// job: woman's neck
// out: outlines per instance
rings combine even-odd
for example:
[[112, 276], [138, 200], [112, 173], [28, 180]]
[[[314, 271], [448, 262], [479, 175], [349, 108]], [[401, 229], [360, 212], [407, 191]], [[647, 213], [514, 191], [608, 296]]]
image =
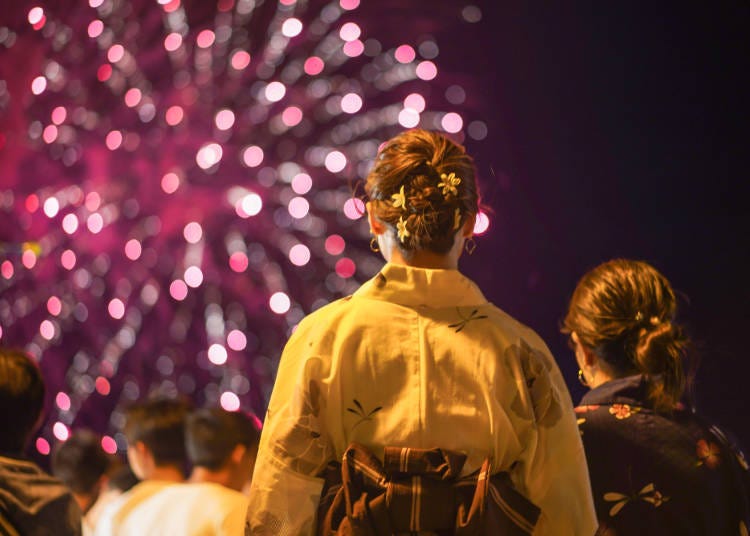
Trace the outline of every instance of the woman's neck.
[[445, 269], [458, 270], [458, 259], [450, 255], [441, 255], [425, 250], [414, 251], [407, 260], [398, 248], [393, 248], [389, 260], [390, 263], [419, 268], [432, 269]]

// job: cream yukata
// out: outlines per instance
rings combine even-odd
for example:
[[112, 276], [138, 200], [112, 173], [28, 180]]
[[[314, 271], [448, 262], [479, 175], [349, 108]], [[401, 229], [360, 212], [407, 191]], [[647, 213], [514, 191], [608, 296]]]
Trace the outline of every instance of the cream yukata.
[[284, 348], [262, 433], [259, 454], [251, 486], [246, 535], [311, 535], [316, 533], [316, 512], [324, 480], [318, 476], [330, 460], [339, 460], [350, 442], [357, 441], [382, 459], [385, 446], [449, 449], [467, 454], [462, 476], [475, 472], [489, 455], [493, 472], [508, 471], [516, 488], [542, 510], [534, 534], [591, 536], [597, 528], [586, 463], [570, 397], [558, 368], [542, 340], [536, 334], [487, 301], [475, 284], [455, 270], [423, 269], [387, 263], [379, 273], [350, 296], [332, 303], [304, 318]]

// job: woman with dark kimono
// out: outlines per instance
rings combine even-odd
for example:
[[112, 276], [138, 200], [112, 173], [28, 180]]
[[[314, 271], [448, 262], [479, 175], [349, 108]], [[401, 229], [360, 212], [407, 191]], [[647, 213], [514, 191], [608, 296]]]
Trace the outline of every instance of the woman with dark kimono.
[[647, 263], [627, 260], [613, 260], [598, 266], [581, 279], [572, 297], [562, 332], [569, 333], [579, 367], [579, 380], [591, 389], [583, 398], [576, 411], [588, 462], [596, 509], [600, 523], [599, 535], [748, 535], [748, 494], [750, 477], [746, 460], [721, 431], [706, 422], [680, 402], [685, 390], [684, 360], [689, 342], [682, 328], [674, 322], [676, 307], [674, 292], [666, 278]]

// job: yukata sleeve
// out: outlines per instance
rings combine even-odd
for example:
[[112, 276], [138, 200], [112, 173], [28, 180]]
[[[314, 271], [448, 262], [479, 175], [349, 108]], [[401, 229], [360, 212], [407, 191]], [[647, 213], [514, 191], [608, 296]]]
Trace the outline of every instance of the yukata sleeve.
[[303, 536], [315, 534], [316, 513], [324, 481], [318, 476], [329, 461], [333, 459], [333, 447], [327, 433], [323, 418], [327, 398], [322, 380], [323, 360], [313, 354], [312, 344], [303, 322], [289, 340], [283, 352], [262, 432], [258, 455], [252, 480], [245, 529], [245, 535]]
[[523, 434], [525, 440], [521, 457], [511, 471], [512, 480], [528, 498], [542, 510], [533, 534], [537, 536], [543, 535], [566, 536], [591, 536], [596, 532], [597, 523], [586, 460], [570, 396], [559, 369], [543, 342], [539, 340], [529, 344], [523, 343], [516, 347], [512, 359], [518, 393], [514, 406], [516, 413], [527, 416], [532, 422], [528, 433]]

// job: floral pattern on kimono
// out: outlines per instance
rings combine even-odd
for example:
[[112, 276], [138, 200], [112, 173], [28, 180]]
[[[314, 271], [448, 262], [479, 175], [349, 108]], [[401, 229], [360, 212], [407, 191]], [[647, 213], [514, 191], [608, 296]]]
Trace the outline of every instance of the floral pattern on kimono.
[[519, 390], [510, 408], [523, 418], [532, 418], [538, 425], [549, 427], [554, 425], [563, 416], [558, 393], [551, 383], [549, 364], [545, 355], [541, 352], [533, 348], [522, 339], [519, 344], [515, 344], [507, 348], [505, 352], [507, 362], [520, 362], [528, 394], [530, 397], [533, 410], [533, 416], [529, 414], [523, 391]]

